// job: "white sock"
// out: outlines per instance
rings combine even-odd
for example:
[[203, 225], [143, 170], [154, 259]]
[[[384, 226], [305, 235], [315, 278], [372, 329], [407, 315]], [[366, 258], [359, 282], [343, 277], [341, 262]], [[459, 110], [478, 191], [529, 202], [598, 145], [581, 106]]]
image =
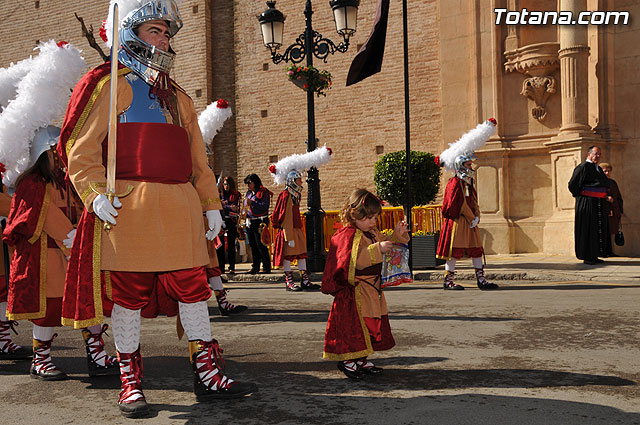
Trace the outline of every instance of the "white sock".
[[283, 268], [285, 272], [291, 272], [291, 262], [288, 260], [283, 260]]
[[55, 327], [45, 327], [33, 324], [33, 338], [42, 341], [51, 341], [55, 332]]
[[301, 271], [307, 270], [306, 259], [298, 259], [298, 269]]
[[216, 277], [211, 277], [208, 279], [211, 290], [218, 291], [224, 290], [224, 288], [220, 276], [214, 276]]
[[0, 321], [8, 321], [8, 319], [6, 315], [6, 312], [8, 304], [7, 302], [0, 302]]
[[134, 310], [128, 309], [117, 304], [114, 304], [111, 320], [113, 331], [115, 345], [118, 352], [130, 354], [136, 351], [140, 344], [140, 310]]
[[445, 268], [446, 271], [453, 272], [455, 271], [456, 261], [456, 259], [454, 258], [450, 258], [452, 259], [446, 261]]
[[482, 257], [473, 257], [472, 260], [474, 268], [478, 269], [482, 269], [484, 265], [483, 262]]
[[208, 309], [206, 301], [200, 301], [193, 303], [185, 303], [179, 302], [179, 311], [181, 322], [189, 341], [201, 340], [204, 341], [211, 341], [211, 327], [209, 319]]

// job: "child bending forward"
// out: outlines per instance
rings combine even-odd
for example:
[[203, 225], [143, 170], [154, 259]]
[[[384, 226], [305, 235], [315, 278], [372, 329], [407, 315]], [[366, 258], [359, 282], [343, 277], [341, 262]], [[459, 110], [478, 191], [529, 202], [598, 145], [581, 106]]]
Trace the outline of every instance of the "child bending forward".
[[344, 227], [337, 231], [332, 238], [323, 277], [321, 289], [323, 293], [333, 295], [334, 299], [327, 324], [323, 358], [338, 361], [338, 367], [348, 378], [359, 379], [366, 374], [379, 374], [383, 370], [366, 359], [375, 351], [391, 349], [395, 344], [390, 328], [385, 297], [381, 288], [381, 274], [383, 254], [390, 250], [394, 242], [407, 242], [409, 238], [406, 222], [398, 222], [391, 237], [385, 237], [375, 227], [377, 219], [382, 209], [382, 201], [372, 193], [364, 189], [357, 189], [351, 195], [340, 213]]

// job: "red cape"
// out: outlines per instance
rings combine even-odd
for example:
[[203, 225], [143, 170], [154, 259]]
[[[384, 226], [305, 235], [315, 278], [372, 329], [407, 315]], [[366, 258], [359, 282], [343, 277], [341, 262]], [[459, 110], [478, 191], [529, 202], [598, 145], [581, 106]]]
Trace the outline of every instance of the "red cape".
[[324, 271], [321, 287], [323, 293], [333, 295], [334, 299], [329, 316], [325, 337], [323, 358], [333, 360], [345, 360], [366, 357], [374, 352], [369, 333], [360, 309], [360, 292], [355, 290], [355, 267], [357, 254], [362, 235], [361, 231], [352, 226], [345, 226], [337, 231], [332, 237]]
[[15, 252], [10, 263], [10, 281], [9, 285], [7, 315], [10, 320], [32, 319], [43, 318], [46, 312], [46, 268], [48, 236], [43, 230], [44, 221], [46, 217], [49, 205], [49, 199], [46, 183], [38, 173], [33, 173], [23, 178], [17, 187], [11, 203], [11, 208], [6, 227], [3, 234], [3, 240], [7, 245], [15, 246]]
[[[82, 328], [103, 323], [103, 313], [109, 314], [113, 303], [109, 302], [110, 288], [106, 288], [101, 278], [100, 265], [101, 230], [102, 222], [95, 219], [95, 214], [89, 213], [85, 209], [79, 221], [68, 265], [63, 301], [62, 324]], [[106, 62], [87, 73], [78, 83], [74, 89], [65, 116], [57, 151], [65, 166], [69, 167], [67, 154], [85, 123], [99, 93], [104, 89], [109, 90], [110, 72], [110, 62]], [[120, 66], [120, 74], [131, 72], [126, 68]]]
[[[460, 217], [462, 206], [465, 201], [465, 196], [463, 192], [463, 187], [461, 180], [458, 176], [453, 176], [448, 182], [445, 191], [442, 207], [442, 225], [435, 257], [446, 260], [451, 259], [452, 245], [458, 218]], [[474, 186], [469, 186], [470, 190], [470, 195], [477, 200], [477, 198]]]

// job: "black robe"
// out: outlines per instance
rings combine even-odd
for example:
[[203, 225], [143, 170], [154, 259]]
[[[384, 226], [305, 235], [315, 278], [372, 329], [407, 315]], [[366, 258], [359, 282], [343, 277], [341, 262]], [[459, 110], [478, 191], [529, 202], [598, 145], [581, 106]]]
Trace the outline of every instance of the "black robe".
[[607, 257], [611, 249], [611, 243], [608, 219], [610, 205], [606, 199], [580, 194], [583, 190], [588, 189], [609, 188], [610, 184], [608, 179], [600, 167], [592, 162], [583, 162], [575, 168], [568, 185], [570, 191], [576, 199], [575, 208], [575, 250], [577, 258], [583, 260], [594, 260], [598, 257]]

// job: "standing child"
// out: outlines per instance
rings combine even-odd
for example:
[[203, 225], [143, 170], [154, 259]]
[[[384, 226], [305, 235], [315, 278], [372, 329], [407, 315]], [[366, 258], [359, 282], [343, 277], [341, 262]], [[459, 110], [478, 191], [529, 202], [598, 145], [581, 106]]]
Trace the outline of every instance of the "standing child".
[[338, 361], [338, 369], [351, 379], [360, 379], [366, 374], [379, 374], [383, 370], [366, 359], [374, 352], [391, 349], [395, 344], [389, 324], [386, 301], [381, 285], [382, 255], [390, 250], [394, 242], [407, 242], [409, 238], [407, 224], [402, 221], [396, 225], [393, 234], [389, 237], [384, 237], [375, 227], [377, 219], [382, 209], [382, 201], [372, 193], [364, 189], [358, 189], [351, 194], [341, 213], [341, 217], [344, 227], [338, 230], [332, 238], [321, 287], [323, 293], [333, 295], [334, 299], [327, 324], [323, 358]]
[[[62, 304], [68, 257], [75, 233], [71, 219], [79, 216], [78, 203], [69, 198], [73, 192], [63, 190], [63, 175], [56, 163], [56, 152], [51, 149], [56, 143], [60, 134], [60, 128], [49, 126], [36, 131], [31, 150], [29, 167], [16, 181], [16, 187], [6, 228], [4, 232], [4, 242], [16, 248], [12, 260], [8, 296], [7, 316], [10, 321], [28, 318], [33, 324], [33, 359], [30, 372], [32, 378], [48, 381], [67, 379], [66, 375], [53, 364], [50, 354], [52, 342], [56, 336], [55, 327], [61, 326]], [[103, 336], [108, 325], [96, 324], [82, 330], [87, 356], [89, 376], [118, 374], [118, 364], [115, 357], [105, 354]]]

